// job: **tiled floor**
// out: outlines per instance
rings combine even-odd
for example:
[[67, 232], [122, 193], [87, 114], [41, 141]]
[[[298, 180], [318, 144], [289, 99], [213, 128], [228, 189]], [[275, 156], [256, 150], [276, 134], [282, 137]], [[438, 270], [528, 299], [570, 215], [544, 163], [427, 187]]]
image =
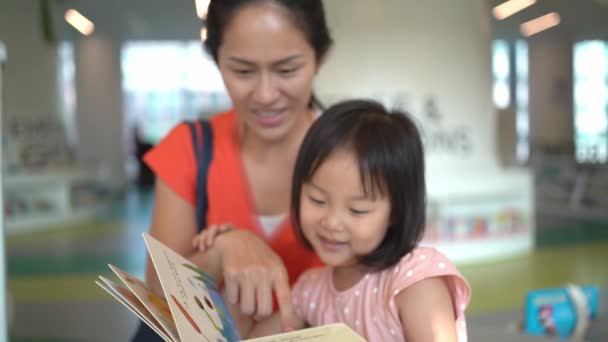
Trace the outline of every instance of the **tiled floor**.
[[[98, 274], [110, 275], [107, 264], [112, 263], [138, 276], [143, 276], [145, 249], [140, 233], [147, 230], [151, 206], [151, 195], [131, 191], [125, 200], [120, 202], [106, 215], [94, 221], [71, 227], [50, 229], [34, 233], [14, 234], [7, 237], [9, 290], [15, 303], [11, 328], [12, 342], [127, 341], [137, 321], [130, 313], [95, 286], [93, 282]], [[600, 241], [581, 243], [552, 243], [553, 247], [540, 249], [531, 254], [501, 262], [460, 266], [461, 270], [473, 286], [473, 299], [468, 312], [471, 335], [482, 336], [481, 331], [488, 328], [488, 324], [480, 318], [507, 312], [510, 321], [517, 318], [517, 310], [521, 309], [525, 292], [531, 288], [559, 286], [569, 282], [588, 284], [608, 285], [608, 239], [599, 238], [596, 233], [592, 238]], [[565, 230], [562, 234], [569, 242], [575, 241]], [[508, 329], [509, 322], [505, 321], [504, 330]]]

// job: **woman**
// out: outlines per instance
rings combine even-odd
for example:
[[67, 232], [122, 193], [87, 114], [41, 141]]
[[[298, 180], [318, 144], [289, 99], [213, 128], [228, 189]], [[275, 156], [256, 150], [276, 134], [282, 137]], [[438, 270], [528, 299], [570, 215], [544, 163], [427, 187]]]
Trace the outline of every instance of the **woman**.
[[[180, 125], [173, 129], [166, 138], [144, 158], [157, 176], [155, 201], [150, 233], [169, 247], [190, 259], [215, 277], [223, 288], [227, 302], [244, 315], [237, 320], [241, 329], [251, 323], [251, 319], [269, 316], [273, 310], [273, 292], [276, 296], [284, 329], [289, 330], [292, 313], [289, 284], [295, 281], [300, 273], [319, 264], [318, 258], [299, 244], [294, 234], [289, 216], [291, 181], [297, 151], [316, 114], [312, 92], [313, 81], [332, 43], [327, 26], [321, 0], [212, 0], [208, 8], [206, 49], [217, 63], [234, 106], [233, 110], [215, 116], [210, 122], [213, 130], [213, 160], [209, 168], [207, 188], [209, 207], [207, 214], [207, 226], [231, 224], [238, 228], [219, 236], [212, 249], [205, 253], [197, 253], [191, 242], [201, 228], [196, 226], [195, 209], [196, 197], [196, 166], [190, 132], [186, 125]], [[157, 276], [148, 258], [147, 281], [152, 288], [161, 291]], [[151, 340], [153, 333], [142, 326], [135, 337], [136, 341]]]

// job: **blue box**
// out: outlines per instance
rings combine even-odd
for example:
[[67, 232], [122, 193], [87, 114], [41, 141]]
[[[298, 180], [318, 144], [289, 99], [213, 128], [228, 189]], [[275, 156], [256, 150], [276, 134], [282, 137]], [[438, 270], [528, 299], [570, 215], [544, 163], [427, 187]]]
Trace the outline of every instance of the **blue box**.
[[[574, 304], [569, 294], [568, 290], [565, 288], [543, 289], [529, 291], [526, 297], [525, 309], [524, 330], [527, 334], [541, 336], [557, 336], [563, 338], [570, 337], [576, 327], [577, 315]], [[597, 314], [599, 299], [599, 289], [595, 286], [585, 286], [581, 288], [587, 298], [592, 320]]]

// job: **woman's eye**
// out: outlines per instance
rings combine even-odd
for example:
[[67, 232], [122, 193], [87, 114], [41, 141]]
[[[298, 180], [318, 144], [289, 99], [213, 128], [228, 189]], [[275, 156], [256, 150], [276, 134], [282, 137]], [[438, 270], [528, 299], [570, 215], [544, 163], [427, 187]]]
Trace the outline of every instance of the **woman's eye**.
[[294, 73], [297, 69], [298, 68], [281, 68], [283, 69], [279, 69], [279, 73], [284, 76], [288, 76]]
[[236, 69], [232, 71], [239, 76], [246, 76], [252, 73], [251, 70], [243, 69]]

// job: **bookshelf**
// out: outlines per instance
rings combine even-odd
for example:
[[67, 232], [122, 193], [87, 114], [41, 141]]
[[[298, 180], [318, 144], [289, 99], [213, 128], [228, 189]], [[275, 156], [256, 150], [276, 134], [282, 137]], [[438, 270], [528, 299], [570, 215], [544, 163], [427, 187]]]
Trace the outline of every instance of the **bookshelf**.
[[65, 225], [95, 217], [103, 207], [94, 195], [82, 195], [90, 189], [90, 185], [95, 183], [96, 179], [95, 174], [79, 170], [62, 170], [56, 171], [35, 173], [31, 172], [5, 176], [4, 181], [5, 205], [5, 225], [8, 233], [23, 232], [44, 229], [49, 227]]

